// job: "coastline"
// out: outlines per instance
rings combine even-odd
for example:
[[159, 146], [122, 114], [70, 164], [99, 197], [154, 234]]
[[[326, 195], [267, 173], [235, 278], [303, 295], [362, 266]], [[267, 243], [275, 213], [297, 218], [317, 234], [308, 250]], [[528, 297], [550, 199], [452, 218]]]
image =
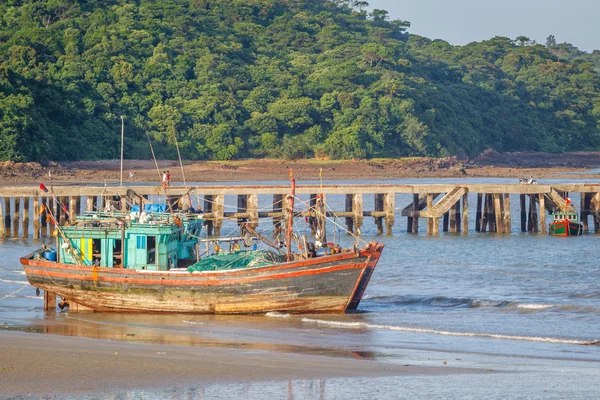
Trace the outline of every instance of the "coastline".
[[120, 391], [189, 386], [205, 383], [252, 382], [298, 379], [313, 379], [420, 375], [435, 376], [454, 374], [482, 374], [490, 372], [483, 369], [402, 365], [369, 360], [358, 360], [349, 358], [263, 351], [253, 351], [192, 346], [186, 347], [171, 345], [148, 344], [32, 333], [0, 331], [0, 384], [3, 396], [34, 395], [71, 396]]

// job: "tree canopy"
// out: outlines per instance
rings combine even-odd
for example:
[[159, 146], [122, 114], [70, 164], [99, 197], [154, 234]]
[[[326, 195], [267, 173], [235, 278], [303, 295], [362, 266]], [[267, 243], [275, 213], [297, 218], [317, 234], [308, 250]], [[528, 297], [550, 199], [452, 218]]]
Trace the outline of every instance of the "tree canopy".
[[0, 3], [0, 160], [44, 160], [105, 159], [118, 157], [120, 150], [121, 117], [125, 116], [126, 158], [149, 158], [149, 137], [159, 157], [176, 158], [176, 141], [184, 158], [225, 160], [243, 157], [313, 157], [344, 158], [469, 155], [491, 148], [500, 151], [534, 150], [541, 151], [592, 150], [600, 147], [600, 80], [596, 68], [600, 56], [580, 52], [574, 55], [570, 45], [557, 45], [553, 36], [542, 46], [523, 36], [513, 39], [500, 37], [459, 47], [407, 33], [408, 21], [391, 20], [385, 10], [364, 11], [368, 4], [362, 1], [324, 0], [64, 0], [8, 0]]

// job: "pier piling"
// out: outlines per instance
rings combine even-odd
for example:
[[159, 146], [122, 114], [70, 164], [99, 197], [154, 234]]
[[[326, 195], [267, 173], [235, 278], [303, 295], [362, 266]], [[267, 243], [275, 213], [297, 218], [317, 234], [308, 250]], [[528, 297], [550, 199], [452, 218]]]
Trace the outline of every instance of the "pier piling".
[[[425, 218], [427, 225], [426, 232], [431, 235], [446, 232], [467, 234], [469, 230], [469, 196], [477, 200], [476, 210], [470, 218], [474, 218], [474, 231], [485, 233], [511, 233], [511, 195], [519, 196], [521, 231], [547, 233], [548, 214], [556, 207], [565, 205], [565, 197], [570, 193], [580, 196], [579, 205], [581, 220], [587, 230], [600, 231], [598, 213], [600, 209], [600, 184], [564, 184], [547, 185], [490, 184], [354, 185], [315, 185], [297, 186], [298, 195], [308, 195], [313, 208], [320, 195], [345, 196], [341, 211], [329, 210], [327, 215], [345, 218], [346, 225], [352, 233], [359, 233], [366, 218], [371, 216], [376, 234], [391, 233], [396, 220], [396, 213], [406, 218], [407, 233], [419, 233], [419, 219]], [[27, 237], [33, 232], [32, 237], [37, 239], [54, 233], [54, 227], [47, 223], [47, 209], [52, 211], [60, 223], [67, 223], [67, 217], [74, 218], [82, 211], [82, 199], [85, 211], [104, 211], [104, 202], [109, 201], [119, 208], [118, 199], [127, 199], [131, 205], [138, 202], [126, 190], [133, 190], [139, 197], [164, 196], [164, 188], [143, 186], [125, 187], [53, 186], [51, 195], [34, 187], [5, 187], [0, 190], [0, 237]], [[280, 229], [289, 190], [286, 186], [249, 186], [168, 187], [168, 197], [172, 200], [187, 196], [191, 193], [204, 201], [206, 234], [220, 236], [225, 218], [248, 222], [250, 227], [256, 228], [260, 218], [271, 217], [275, 233]], [[237, 196], [238, 206], [234, 212], [224, 212], [225, 196]], [[403, 195], [411, 202], [396, 209], [397, 195]], [[363, 197], [373, 195], [373, 205], [371, 209], [364, 209]], [[302, 207], [297, 203], [295, 217], [304, 216], [308, 210], [298, 210]], [[260, 196], [269, 196], [269, 204], [259, 204]], [[590, 214], [594, 221], [593, 229], [589, 220]]]
[[21, 198], [19, 197], [15, 197], [14, 202], [13, 217], [12, 222], [13, 230], [13, 234], [12, 236], [16, 238], [19, 237], [19, 232], [20, 212], [20, 208]]
[[22, 237], [24, 238], [28, 238], [29, 236], [29, 224], [30, 220], [29, 213], [29, 205], [30, 205], [28, 196], [23, 197], [23, 210], [22, 231]]

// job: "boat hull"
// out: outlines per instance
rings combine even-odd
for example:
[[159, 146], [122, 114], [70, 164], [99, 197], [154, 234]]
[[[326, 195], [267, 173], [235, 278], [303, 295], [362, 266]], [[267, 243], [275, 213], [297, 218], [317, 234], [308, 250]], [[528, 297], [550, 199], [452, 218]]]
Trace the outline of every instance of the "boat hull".
[[549, 234], [553, 236], [576, 236], [581, 235], [583, 230], [583, 226], [580, 222], [578, 223], [567, 220], [560, 221], [555, 221], [550, 224]]
[[20, 259], [30, 284], [41, 289], [61, 296], [69, 302], [84, 306], [96, 311], [116, 312], [170, 313], [225, 314], [248, 314], [275, 311], [295, 313], [342, 313], [357, 308], [382, 251], [383, 244], [372, 243], [357, 253], [349, 252], [257, 268], [222, 271], [199, 272], [175, 271], [156, 272], [114, 268], [88, 267], [33, 260], [33, 256]]

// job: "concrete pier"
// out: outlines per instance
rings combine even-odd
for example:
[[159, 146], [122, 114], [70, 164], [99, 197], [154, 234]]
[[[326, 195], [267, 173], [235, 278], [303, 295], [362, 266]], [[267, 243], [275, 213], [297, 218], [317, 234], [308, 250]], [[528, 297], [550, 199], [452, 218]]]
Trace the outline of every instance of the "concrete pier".
[[[580, 198], [579, 207], [584, 229], [597, 232], [600, 228], [600, 184], [563, 184], [541, 185], [504, 184], [341, 185], [297, 185], [296, 192], [298, 196], [308, 195], [308, 202], [314, 206], [318, 194], [323, 194], [325, 198], [337, 195], [343, 205], [343, 210], [328, 210], [326, 215], [341, 218], [350, 232], [359, 233], [366, 220], [372, 220], [378, 234], [392, 234], [399, 217], [406, 217], [406, 233], [418, 233], [421, 219], [426, 219], [426, 232], [433, 236], [443, 232], [469, 234], [469, 222], [474, 222], [470, 232], [506, 234], [512, 232], [511, 196], [518, 196], [520, 209], [520, 228], [522, 232], [547, 234], [548, 217], [554, 208], [565, 205], [565, 199], [569, 195]], [[50, 208], [61, 224], [68, 223], [80, 213], [84, 203], [86, 210], [103, 210], [108, 201], [120, 207], [124, 204], [137, 204], [142, 200], [151, 196], [166, 196], [164, 188], [151, 186], [106, 187], [80, 186], [54, 186], [52, 195], [41, 191], [37, 186], [25, 187], [4, 187], [0, 189], [0, 237], [27, 237], [40, 238], [52, 233], [52, 224], [47, 222], [46, 207]], [[233, 219], [257, 227], [261, 218], [271, 218], [274, 232], [281, 231], [281, 220], [285, 215], [289, 188], [285, 186], [269, 186], [242, 185], [226, 186], [168, 187], [169, 202], [185, 197], [187, 201], [179, 203], [189, 205], [191, 196], [198, 199], [207, 218], [206, 229], [209, 235], [220, 236], [224, 219]], [[307, 216], [308, 208], [296, 201], [295, 216]], [[225, 210], [225, 197], [229, 205], [237, 197], [237, 208]], [[475, 213], [469, 207], [469, 196], [476, 201]], [[136, 198], [127, 198], [131, 191], [137, 194]], [[373, 206], [366, 209], [372, 198]], [[588, 219], [593, 217], [593, 228]]]

